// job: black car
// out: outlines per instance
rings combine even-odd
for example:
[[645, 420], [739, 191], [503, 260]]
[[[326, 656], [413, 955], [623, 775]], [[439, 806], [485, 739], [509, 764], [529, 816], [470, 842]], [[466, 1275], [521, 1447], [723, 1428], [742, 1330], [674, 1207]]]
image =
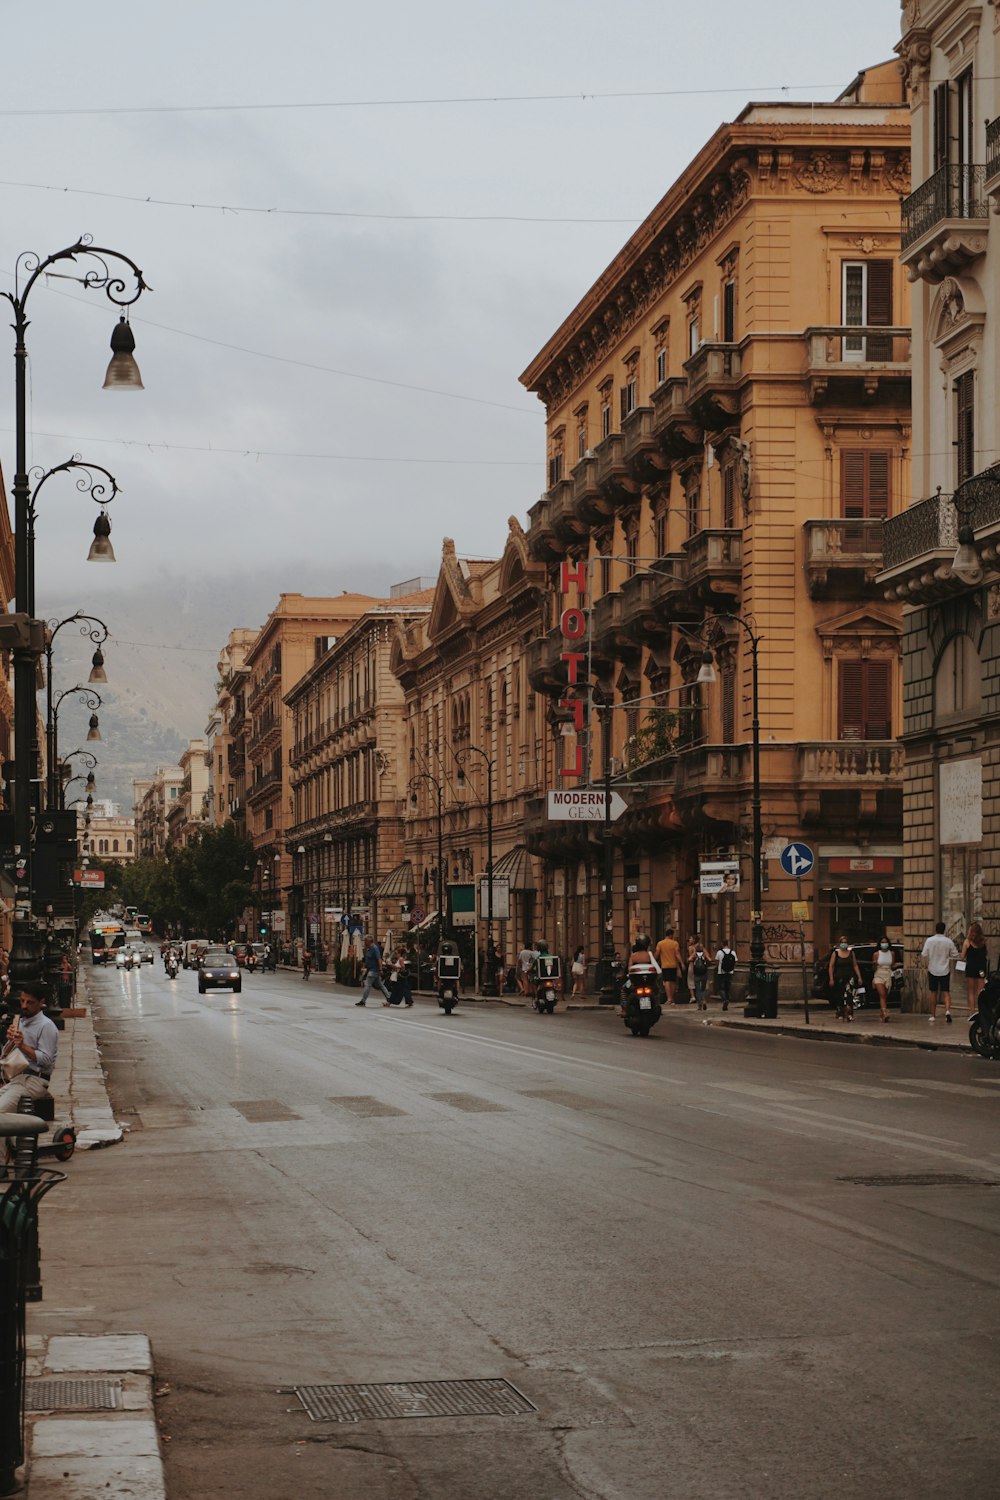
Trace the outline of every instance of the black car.
[[208, 988], [229, 988], [235, 993], [240, 993], [242, 986], [241, 974], [235, 956], [220, 949], [209, 949], [201, 958], [198, 969], [198, 989], [200, 994], [204, 994]]

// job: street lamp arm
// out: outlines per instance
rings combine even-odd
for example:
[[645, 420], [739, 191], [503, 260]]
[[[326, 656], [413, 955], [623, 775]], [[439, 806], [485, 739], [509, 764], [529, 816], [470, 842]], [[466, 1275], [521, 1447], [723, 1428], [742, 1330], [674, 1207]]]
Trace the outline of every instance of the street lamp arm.
[[86, 707], [93, 713], [101, 707], [103, 701], [98, 693], [91, 689], [79, 684], [73, 687], [64, 690], [56, 696], [53, 702], [53, 713], [57, 716], [63, 699], [77, 693]]
[[[91, 257], [99, 265], [87, 269], [82, 276], [65, 277], [77, 281], [87, 290], [103, 290], [112, 303], [120, 307], [128, 307], [135, 303], [145, 290], [151, 290], [137, 264], [121, 252], [92, 244], [90, 237], [85, 235], [73, 244], [42, 258], [32, 251], [22, 252], [15, 265], [15, 292], [0, 292], [12, 305], [19, 322], [24, 325], [24, 307], [32, 289], [39, 278], [48, 274], [61, 275], [50, 271], [52, 267], [65, 261], [76, 262], [79, 257]], [[108, 261], [117, 262], [129, 268], [135, 283], [135, 289], [130, 296], [130, 278], [112, 272]], [[21, 291], [21, 277], [27, 278]]]
[[82, 622], [80, 630], [81, 636], [88, 637], [95, 646], [101, 646], [107, 641], [110, 631], [105, 622], [98, 617], [79, 611], [62, 620], [50, 620], [46, 622], [48, 627], [48, 650], [50, 650], [56, 636], [64, 626], [74, 623]]
[[77, 757], [81, 758], [90, 771], [95, 770], [98, 763], [97, 757], [82, 747], [80, 747], [64, 755], [60, 755], [60, 760], [64, 764]]
[[[33, 525], [36, 518], [38, 496], [45, 483], [56, 474], [78, 469], [80, 473], [75, 481], [76, 487], [80, 493], [89, 494], [102, 511], [114, 500], [120, 489], [113, 475], [101, 465], [83, 460], [78, 454], [44, 472], [37, 468], [30, 471], [29, 478], [38, 477], [28, 501], [28, 522]], [[104, 476], [103, 481], [95, 476]], [[90, 618], [82, 615], [78, 618]]]

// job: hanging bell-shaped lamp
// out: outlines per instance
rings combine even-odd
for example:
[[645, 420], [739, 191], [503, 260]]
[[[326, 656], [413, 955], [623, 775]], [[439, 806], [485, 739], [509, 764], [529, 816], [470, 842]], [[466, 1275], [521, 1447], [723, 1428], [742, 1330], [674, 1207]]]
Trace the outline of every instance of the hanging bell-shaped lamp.
[[144, 389], [140, 371], [133, 355], [135, 340], [130, 326], [123, 315], [113, 331], [110, 343], [112, 354], [103, 384], [103, 389], [120, 391]]
[[88, 677], [88, 683], [107, 683], [107, 675], [104, 666], [104, 659], [102, 653], [99, 648], [94, 653], [92, 659], [92, 667]]
[[100, 732], [98, 715], [94, 712], [90, 717], [87, 738], [88, 741], [100, 741], [102, 737]]
[[102, 510], [96, 519], [94, 525], [94, 539], [89, 550], [87, 560], [94, 561], [115, 562], [116, 558], [110, 540], [110, 520], [106, 512]]

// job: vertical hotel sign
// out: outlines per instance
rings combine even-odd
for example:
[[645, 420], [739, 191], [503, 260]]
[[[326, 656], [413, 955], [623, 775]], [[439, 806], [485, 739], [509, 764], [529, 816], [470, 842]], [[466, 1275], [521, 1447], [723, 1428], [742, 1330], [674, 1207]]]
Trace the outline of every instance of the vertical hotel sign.
[[566, 666], [566, 685], [563, 696], [559, 700], [559, 708], [569, 714], [574, 734], [575, 753], [571, 763], [566, 763], [566, 749], [557, 771], [559, 778], [583, 778], [583, 754], [584, 708], [590, 680], [582, 674], [581, 668], [587, 657], [586, 651], [576, 649], [583, 641], [587, 631], [587, 610], [568, 603], [571, 588], [577, 590], [577, 597], [586, 597], [587, 583], [587, 564], [579, 561], [572, 565], [564, 559], [560, 566], [560, 612], [559, 623], [563, 646], [560, 659]]

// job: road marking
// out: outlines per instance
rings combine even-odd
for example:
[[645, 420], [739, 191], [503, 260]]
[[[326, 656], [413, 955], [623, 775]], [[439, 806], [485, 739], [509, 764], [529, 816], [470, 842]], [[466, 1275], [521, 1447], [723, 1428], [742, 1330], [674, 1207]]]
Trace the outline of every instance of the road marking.
[[853, 1095], [875, 1099], [888, 1098], [910, 1098], [919, 1097], [915, 1092], [843, 1082], [825, 1081], [819, 1081], [821, 1087]]
[[959, 1096], [981, 1098], [995, 1098], [996, 1096], [992, 1089], [972, 1085], [934, 1080], [920, 1080], [907, 1078], [898, 1080], [902, 1083], [920, 1088]]
[[788, 1103], [799, 1104], [809, 1102], [815, 1102], [816, 1096], [774, 1088], [770, 1086], [747, 1083], [707, 1082], [705, 1086], [775, 1103]]

